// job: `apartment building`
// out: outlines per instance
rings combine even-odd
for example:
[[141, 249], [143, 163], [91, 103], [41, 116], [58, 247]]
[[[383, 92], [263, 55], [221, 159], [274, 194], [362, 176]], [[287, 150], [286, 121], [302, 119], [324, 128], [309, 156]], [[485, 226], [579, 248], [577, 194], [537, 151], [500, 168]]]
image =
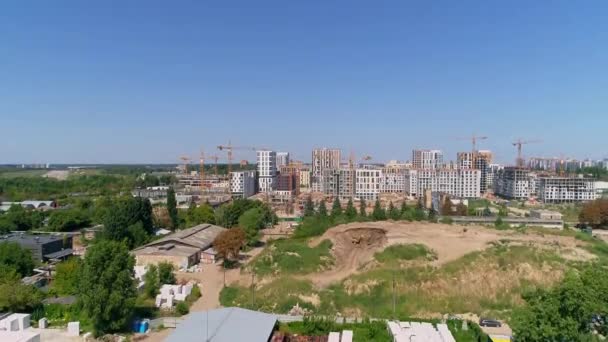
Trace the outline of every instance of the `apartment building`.
[[499, 164], [494, 163], [488, 165], [488, 171], [486, 177], [486, 184], [487, 188], [494, 187], [494, 183], [496, 176], [499, 171], [500, 170], [504, 168], [503, 166]]
[[286, 166], [290, 164], [290, 156], [289, 152], [277, 152], [276, 155], [277, 170], [284, 166]]
[[421, 195], [418, 191], [418, 170], [412, 169], [410, 169], [405, 171], [404, 178], [405, 193], [411, 196], [418, 197], [416, 196]]
[[331, 196], [338, 197], [342, 200], [346, 200], [355, 196], [355, 170], [348, 168], [341, 168], [339, 169], [325, 169], [323, 175], [323, 193]]
[[475, 153], [471, 152], [461, 152], [457, 153], [457, 167], [463, 169], [470, 169], [472, 168], [480, 170], [481, 174], [480, 183], [480, 189], [481, 193], [485, 193], [493, 180], [493, 175], [491, 175], [490, 165], [492, 162], [493, 156], [491, 151], [487, 150], [480, 150]]
[[296, 173], [287, 173], [283, 174], [279, 174], [277, 177], [277, 183], [276, 190], [281, 193], [290, 195], [291, 196], [295, 196], [299, 195], [299, 175]]
[[300, 178], [300, 186], [302, 187], [309, 188], [311, 184], [311, 173], [310, 168], [306, 167], [302, 167], [299, 174]]
[[494, 193], [499, 196], [509, 199], [528, 199], [531, 193], [534, 193], [534, 184], [530, 185], [530, 174], [529, 170], [517, 167], [506, 167], [503, 169], [498, 171], [494, 180]]
[[382, 174], [382, 169], [369, 166], [362, 168], [357, 168], [355, 171], [355, 197], [369, 201], [374, 201], [377, 199], [380, 192], [380, 186]]
[[545, 203], [567, 203], [589, 201], [596, 199], [595, 183], [594, 179], [575, 176], [571, 177], [538, 177], [538, 196], [541, 201]]
[[412, 167], [416, 169], [440, 169], [443, 165], [443, 154], [441, 150], [413, 150], [412, 155]]
[[[430, 170], [411, 170], [408, 175], [408, 183], [410, 195], [421, 196], [427, 190], [434, 192], [446, 193], [455, 198], [479, 198], [481, 194], [480, 191], [481, 171], [473, 169], [450, 169]], [[415, 177], [417, 183], [411, 184], [412, 177]]]
[[406, 173], [407, 169], [400, 167], [389, 166], [383, 168], [380, 178], [380, 192], [385, 193], [406, 193]]
[[232, 198], [247, 198], [254, 195], [256, 192], [256, 171], [251, 170], [249, 171], [243, 171], [231, 172], [231, 179], [230, 183]]
[[340, 169], [341, 151], [338, 149], [319, 148], [312, 151], [311, 181], [312, 191], [323, 192], [323, 173], [325, 169]]
[[260, 192], [269, 192], [274, 190], [276, 186], [277, 166], [277, 156], [275, 151], [265, 150], [260, 150], [256, 152], [257, 156], [257, 165], [259, 188]]

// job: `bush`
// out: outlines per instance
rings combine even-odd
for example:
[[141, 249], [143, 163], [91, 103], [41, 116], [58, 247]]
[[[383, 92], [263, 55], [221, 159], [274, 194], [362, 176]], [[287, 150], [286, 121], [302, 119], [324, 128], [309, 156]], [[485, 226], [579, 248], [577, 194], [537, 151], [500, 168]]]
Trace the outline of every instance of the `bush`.
[[234, 306], [234, 302], [237, 298], [239, 294], [239, 290], [237, 288], [233, 287], [226, 286], [221, 290], [220, 295], [220, 301], [221, 305], [226, 307], [230, 306]]
[[441, 218], [440, 222], [446, 224], [451, 224], [453, 223], [453, 219], [449, 217], [445, 217]]
[[180, 315], [185, 315], [189, 313], [189, 309], [187, 304], [185, 302], [181, 301], [179, 302], [178, 302], [175, 308], [175, 312]]

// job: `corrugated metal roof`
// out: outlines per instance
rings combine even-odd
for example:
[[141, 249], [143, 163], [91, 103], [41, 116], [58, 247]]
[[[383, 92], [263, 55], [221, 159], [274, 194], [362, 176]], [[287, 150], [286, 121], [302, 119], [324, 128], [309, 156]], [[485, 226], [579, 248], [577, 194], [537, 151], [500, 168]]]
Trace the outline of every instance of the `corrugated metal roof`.
[[165, 244], [168, 242], [173, 242], [198, 248], [202, 250], [209, 248], [217, 236], [222, 232], [226, 230], [226, 228], [209, 224], [202, 224], [194, 227], [182, 230], [166, 236], [158, 240], [152, 242], [141, 247], [135, 250]]
[[268, 341], [272, 334], [277, 319], [275, 315], [233, 307], [229, 307], [203, 312], [195, 312], [190, 314], [183, 322], [179, 324], [175, 330], [165, 341], [168, 342], [198, 342], [202, 341], [215, 342], [258, 341]]

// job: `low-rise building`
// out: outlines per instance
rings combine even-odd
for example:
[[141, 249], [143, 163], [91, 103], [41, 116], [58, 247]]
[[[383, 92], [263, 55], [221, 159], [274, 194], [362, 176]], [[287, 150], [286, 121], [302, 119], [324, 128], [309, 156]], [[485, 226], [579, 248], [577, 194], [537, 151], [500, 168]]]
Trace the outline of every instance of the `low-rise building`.
[[194, 227], [182, 230], [166, 236], [161, 239], [151, 242], [132, 251], [136, 260], [136, 265], [143, 266], [150, 264], [157, 264], [161, 262], [167, 262], [172, 263], [178, 269], [185, 269], [202, 261], [206, 263], [206, 258], [201, 254], [212, 246], [213, 242], [220, 233], [226, 230], [225, 228], [209, 224], [202, 224]]
[[11, 233], [11, 234], [0, 236], [0, 242], [12, 242], [17, 243], [22, 247], [30, 251], [34, 260], [43, 262], [54, 259], [62, 260], [73, 254], [72, 245], [72, 236], [67, 234], [37, 234], [37, 235], [22, 233]]
[[531, 210], [530, 213], [530, 217], [533, 218], [541, 219], [546, 220], [562, 220], [563, 215], [560, 212], [547, 210], [543, 210], [539, 209], [540, 210]]

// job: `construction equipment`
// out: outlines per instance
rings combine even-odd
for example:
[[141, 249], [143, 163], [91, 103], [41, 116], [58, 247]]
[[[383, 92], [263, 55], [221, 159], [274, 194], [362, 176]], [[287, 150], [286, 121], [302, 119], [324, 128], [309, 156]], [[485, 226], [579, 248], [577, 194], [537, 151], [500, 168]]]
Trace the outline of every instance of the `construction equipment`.
[[200, 157], [199, 176], [200, 174], [200, 185], [201, 195], [204, 185], [204, 152], [202, 148], [201, 150]]
[[232, 167], [233, 151], [236, 150], [241, 150], [256, 151], [257, 149], [256, 147], [248, 146], [233, 146], [230, 141], [229, 141], [227, 145], [218, 145], [217, 148], [218, 150], [223, 151], [225, 150], [227, 152], [228, 166], [228, 176], [227, 174], [228, 180], [228, 186], [227, 191], [230, 192], [231, 190], [231, 177]]
[[524, 167], [524, 160], [522, 156], [522, 145], [541, 142], [541, 140], [522, 140], [521, 138], [516, 141], [511, 143], [513, 144], [512, 145], [517, 147], [517, 153], [516, 166], [521, 168]]
[[458, 139], [462, 140], [467, 139], [465, 140], [470, 140], [472, 144], [471, 157], [471, 168], [476, 170], [477, 166], [476, 160], [477, 158], [477, 151], [478, 153], [477, 146], [477, 141], [480, 140], [485, 140], [489, 138], [486, 136], [478, 136], [474, 134], [469, 137], [465, 137], [459, 138]]

